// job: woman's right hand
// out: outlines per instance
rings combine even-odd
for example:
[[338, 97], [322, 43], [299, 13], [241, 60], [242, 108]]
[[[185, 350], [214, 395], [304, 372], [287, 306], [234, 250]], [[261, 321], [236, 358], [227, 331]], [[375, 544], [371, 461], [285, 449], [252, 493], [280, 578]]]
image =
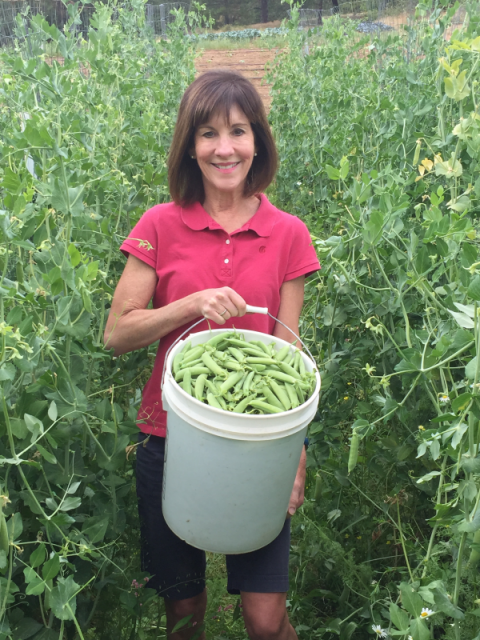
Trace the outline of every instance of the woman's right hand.
[[195, 294], [197, 307], [199, 316], [203, 316], [219, 325], [223, 325], [232, 317], [243, 317], [246, 313], [246, 301], [230, 287], [223, 287], [221, 288], [203, 290]]

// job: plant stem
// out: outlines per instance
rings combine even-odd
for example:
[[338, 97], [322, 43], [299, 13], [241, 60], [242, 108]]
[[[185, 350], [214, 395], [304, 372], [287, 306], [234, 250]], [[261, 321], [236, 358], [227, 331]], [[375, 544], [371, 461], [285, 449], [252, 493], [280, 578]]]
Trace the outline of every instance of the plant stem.
[[403, 551], [408, 570], [410, 576], [410, 580], [413, 582], [414, 580], [409, 561], [408, 556], [406, 549], [405, 544], [402, 528], [401, 521], [399, 506], [399, 501], [398, 498], [396, 504], [397, 508], [398, 528]]

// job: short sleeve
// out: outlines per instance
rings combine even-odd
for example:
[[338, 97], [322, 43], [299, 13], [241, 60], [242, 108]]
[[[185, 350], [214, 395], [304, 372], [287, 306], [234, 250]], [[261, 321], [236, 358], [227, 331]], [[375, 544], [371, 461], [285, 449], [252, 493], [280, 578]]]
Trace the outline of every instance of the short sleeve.
[[141, 260], [151, 267], [156, 268], [157, 264], [157, 227], [158, 213], [154, 207], [143, 214], [128, 236], [122, 244], [120, 250], [126, 257], [130, 254]]
[[317, 271], [321, 268], [310, 234], [304, 222], [297, 218], [292, 216], [292, 239], [287, 267], [286, 272], [284, 277], [284, 281], [288, 281], [304, 275], [309, 275]]

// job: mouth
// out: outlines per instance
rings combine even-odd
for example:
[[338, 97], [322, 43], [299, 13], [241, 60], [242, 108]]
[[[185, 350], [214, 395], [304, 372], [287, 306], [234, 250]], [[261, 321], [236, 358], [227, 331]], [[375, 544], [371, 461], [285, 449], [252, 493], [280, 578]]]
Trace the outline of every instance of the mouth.
[[232, 170], [241, 163], [239, 162], [235, 162], [231, 163], [212, 163], [213, 166], [218, 169], [222, 171], [225, 171]]

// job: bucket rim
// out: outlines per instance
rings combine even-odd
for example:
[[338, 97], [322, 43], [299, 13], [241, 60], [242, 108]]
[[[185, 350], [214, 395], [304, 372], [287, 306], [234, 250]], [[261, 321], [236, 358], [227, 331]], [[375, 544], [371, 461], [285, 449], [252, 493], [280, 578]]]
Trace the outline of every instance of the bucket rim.
[[[317, 363], [313, 361], [302, 351], [299, 353], [315, 366], [314, 370], [316, 381], [315, 387], [309, 399], [295, 408], [272, 414], [234, 414], [231, 412], [208, 405], [198, 400], [193, 396], [189, 394], [176, 382], [171, 369], [171, 365], [174, 355], [179, 347], [193, 336], [199, 336], [203, 334], [222, 333], [231, 333], [233, 329], [224, 329], [220, 328], [196, 332], [188, 335], [185, 339], [178, 342], [169, 354], [166, 369], [166, 375], [171, 383], [173, 382], [176, 393], [180, 393], [187, 401], [193, 401], [194, 405], [209, 409], [219, 416], [234, 415], [236, 419], [252, 421], [254, 419], [257, 421], [265, 421], [274, 420], [287, 414], [291, 416], [303, 411], [316, 400], [319, 395], [321, 386], [321, 380]], [[262, 336], [267, 336], [286, 345], [292, 345], [281, 338], [253, 330], [245, 329], [244, 332], [252, 333]]]

